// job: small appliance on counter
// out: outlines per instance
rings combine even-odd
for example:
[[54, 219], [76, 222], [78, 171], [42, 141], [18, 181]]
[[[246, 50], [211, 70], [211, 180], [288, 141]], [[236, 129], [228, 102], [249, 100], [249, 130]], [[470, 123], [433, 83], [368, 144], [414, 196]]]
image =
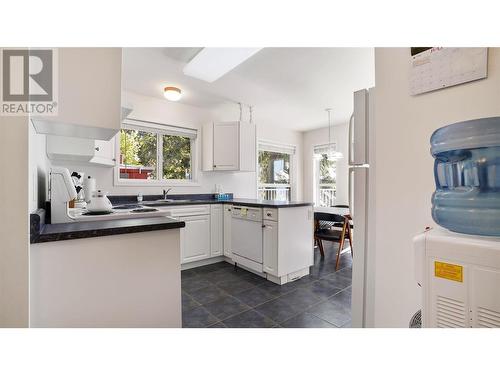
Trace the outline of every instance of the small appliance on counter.
[[105, 194], [102, 190], [97, 190], [92, 193], [90, 200], [87, 203], [87, 210], [86, 215], [101, 215], [111, 213], [113, 210], [112, 204]]
[[69, 206], [72, 208], [76, 208], [85, 209], [86, 207], [85, 195], [84, 184], [84, 173], [82, 172], [78, 172], [74, 171], [71, 175], [75, 188], [77, 192], [77, 196], [75, 200], [74, 201], [74, 207]]
[[72, 178], [67, 168], [53, 167], [50, 172], [49, 185], [49, 197], [51, 205], [51, 223], [55, 224], [58, 223], [65, 223], [71, 221], [71, 218], [69, 214], [69, 202], [73, 201], [78, 195]]

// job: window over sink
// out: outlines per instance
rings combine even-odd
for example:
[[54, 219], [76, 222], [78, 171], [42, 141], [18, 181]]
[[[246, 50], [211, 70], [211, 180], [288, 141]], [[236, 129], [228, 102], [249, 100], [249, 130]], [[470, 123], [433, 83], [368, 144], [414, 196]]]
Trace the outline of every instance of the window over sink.
[[117, 156], [118, 164], [115, 168], [115, 185], [182, 185], [195, 183], [195, 155], [197, 135], [198, 130], [128, 119], [122, 123], [122, 128], [117, 138]]

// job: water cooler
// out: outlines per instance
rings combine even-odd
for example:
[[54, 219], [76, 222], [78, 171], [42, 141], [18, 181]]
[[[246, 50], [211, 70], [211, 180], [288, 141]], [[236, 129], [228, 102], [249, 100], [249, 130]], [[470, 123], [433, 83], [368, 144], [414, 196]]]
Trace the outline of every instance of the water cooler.
[[431, 153], [435, 160], [434, 171], [436, 190], [432, 197], [432, 216], [435, 222], [442, 227], [428, 230], [414, 238], [416, 274], [417, 281], [422, 288], [422, 327], [500, 327], [500, 117], [491, 117], [461, 122], [446, 126], [435, 131], [431, 138]]
[[454, 233], [444, 229], [438, 228], [426, 231], [414, 238], [415, 260], [415, 277], [422, 290], [422, 327], [442, 327], [446, 328], [463, 327], [500, 327], [500, 238], [496, 237], [476, 236]]

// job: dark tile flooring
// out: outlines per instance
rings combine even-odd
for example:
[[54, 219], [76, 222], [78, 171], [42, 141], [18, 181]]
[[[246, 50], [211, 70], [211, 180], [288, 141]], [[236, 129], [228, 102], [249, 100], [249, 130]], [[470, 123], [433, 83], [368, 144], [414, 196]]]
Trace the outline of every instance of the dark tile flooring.
[[325, 245], [325, 258], [321, 259], [319, 251], [315, 249], [314, 265], [310, 268], [310, 274], [296, 281], [280, 286], [240, 268], [236, 269], [228, 263], [223, 262], [182, 271], [182, 311], [183, 327], [190, 328], [208, 327], [213, 328], [270, 328], [274, 327], [297, 328], [320, 328], [351, 327], [351, 274], [352, 260], [350, 252], [344, 252], [341, 256], [339, 270], [335, 271], [336, 245]]

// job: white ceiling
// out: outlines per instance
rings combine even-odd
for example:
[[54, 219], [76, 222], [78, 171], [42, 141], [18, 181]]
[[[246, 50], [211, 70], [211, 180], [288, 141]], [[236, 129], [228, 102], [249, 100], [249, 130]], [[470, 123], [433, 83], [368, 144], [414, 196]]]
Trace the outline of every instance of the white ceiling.
[[210, 109], [229, 101], [240, 102], [254, 106], [254, 112], [259, 121], [268, 121], [279, 126], [295, 130], [309, 130], [327, 125], [327, 115], [324, 109], [329, 107], [333, 108], [333, 124], [347, 123], [352, 111], [352, 93], [359, 89], [374, 86], [374, 48], [265, 48], [213, 83], [209, 83], [184, 75], [182, 70], [185, 65], [201, 48], [195, 48], [125, 48], [123, 52], [124, 56], [123, 70], [125, 90], [153, 97], [163, 98], [163, 88], [168, 85], [179, 86], [183, 91], [182, 103]]

